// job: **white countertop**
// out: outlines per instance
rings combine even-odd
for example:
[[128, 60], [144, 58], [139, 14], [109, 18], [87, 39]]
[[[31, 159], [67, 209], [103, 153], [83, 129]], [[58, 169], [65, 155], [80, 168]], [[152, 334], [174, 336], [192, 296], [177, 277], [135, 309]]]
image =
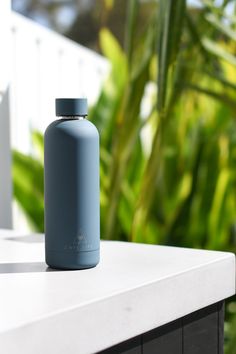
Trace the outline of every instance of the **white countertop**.
[[79, 271], [49, 271], [44, 261], [43, 235], [21, 236], [15, 232], [0, 231], [0, 353], [51, 354], [94, 353], [176, 319], [201, 308], [233, 295], [235, 291], [235, 256], [230, 253], [179, 248], [109, 241], [101, 241], [101, 262], [96, 268]]

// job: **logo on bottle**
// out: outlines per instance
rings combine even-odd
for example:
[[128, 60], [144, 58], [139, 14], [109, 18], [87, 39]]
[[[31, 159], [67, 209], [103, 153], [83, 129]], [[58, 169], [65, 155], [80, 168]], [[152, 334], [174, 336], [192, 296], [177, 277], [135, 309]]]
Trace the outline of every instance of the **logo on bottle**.
[[64, 245], [64, 250], [71, 251], [88, 251], [92, 249], [93, 248], [91, 243], [89, 242], [88, 241], [84, 233], [80, 230], [76, 236], [74, 238], [71, 243], [67, 244]]

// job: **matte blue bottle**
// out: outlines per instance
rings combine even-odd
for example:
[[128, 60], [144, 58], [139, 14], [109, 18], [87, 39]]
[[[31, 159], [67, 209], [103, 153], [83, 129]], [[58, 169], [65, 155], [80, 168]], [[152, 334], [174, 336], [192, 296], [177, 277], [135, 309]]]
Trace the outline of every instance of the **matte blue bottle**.
[[99, 135], [95, 126], [86, 119], [87, 113], [87, 99], [56, 99], [56, 115], [62, 117], [50, 124], [46, 130], [44, 137], [44, 171], [45, 205], [45, 244], [46, 262], [51, 268], [68, 269], [81, 269], [95, 267], [99, 261], [100, 231], [99, 188]]

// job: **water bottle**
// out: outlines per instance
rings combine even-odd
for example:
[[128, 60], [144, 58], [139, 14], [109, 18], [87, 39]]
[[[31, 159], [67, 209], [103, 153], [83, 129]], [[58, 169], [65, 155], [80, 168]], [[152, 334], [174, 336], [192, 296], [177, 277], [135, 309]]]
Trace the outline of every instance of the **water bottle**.
[[60, 117], [47, 127], [44, 137], [44, 161], [45, 229], [45, 255], [47, 265], [53, 268], [66, 269], [82, 269], [94, 267], [99, 263], [100, 229], [99, 177], [99, 135], [95, 126], [87, 118], [87, 102], [85, 98], [70, 99], [58, 98], [56, 102], [56, 116]]

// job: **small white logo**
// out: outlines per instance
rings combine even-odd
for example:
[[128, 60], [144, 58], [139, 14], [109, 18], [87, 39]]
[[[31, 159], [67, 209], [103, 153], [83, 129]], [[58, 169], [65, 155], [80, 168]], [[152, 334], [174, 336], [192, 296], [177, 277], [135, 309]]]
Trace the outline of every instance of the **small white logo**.
[[71, 243], [67, 244], [64, 246], [64, 250], [71, 251], [78, 251], [82, 249], [83, 250], [91, 250], [92, 248], [92, 244], [87, 241], [87, 238], [86, 238], [84, 233], [80, 230], [77, 235], [76, 235]]

